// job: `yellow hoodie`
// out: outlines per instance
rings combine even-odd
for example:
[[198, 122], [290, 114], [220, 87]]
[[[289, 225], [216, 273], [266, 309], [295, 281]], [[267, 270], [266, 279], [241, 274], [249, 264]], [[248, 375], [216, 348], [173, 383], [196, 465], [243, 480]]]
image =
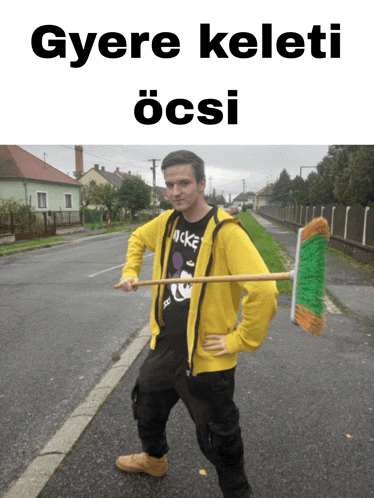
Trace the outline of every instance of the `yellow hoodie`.
[[[197, 283], [193, 284], [187, 328], [188, 360], [192, 374], [232, 369], [237, 363], [237, 351], [254, 352], [264, 340], [270, 322], [276, 313], [278, 292], [274, 281], [255, 282]], [[198, 256], [194, 276], [211, 276], [270, 273], [250, 238], [238, 219], [234, 219], [220, 207], [209, 222], [205, 232]], [[122, 278], [130, 276], [135, 277], [139, 276], [145, 248], [155, 252], [153, 271], [153, 279], [167, 278], [167, 264], [174, 232], [180, 213], [174, 210], [169, 210], [133, 232], [128, 244], [127, 261], [122, 272]], [[162, 316], [164, 285], [155, 286], [153, 288], [153, 301], [150, 320], [150, 328], [152, 333], [151, 348], [155, 349], [158, 334], [163, 323]], [[214, 357], [212, 351], [204, 351], [202, 345], [206, 334], [226, 334], [226, 344], [230, 354]], [[242, 321], [236, 328], [240, 302], [242, 306]], [[242, 300], [243, 290], [245, 294]]]

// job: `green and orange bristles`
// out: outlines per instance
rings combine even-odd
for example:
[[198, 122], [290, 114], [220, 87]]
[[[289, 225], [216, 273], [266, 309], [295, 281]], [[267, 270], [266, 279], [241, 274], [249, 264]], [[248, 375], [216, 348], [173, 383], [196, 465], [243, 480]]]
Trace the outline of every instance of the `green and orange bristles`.
[[[326, 270], [326, 251], [329, 238], [329, 230], [327, 222], [324, 218], [315, 218], [306, 227], [299, 229], [295, 263], [295, 269], [289, 272], [263, 274], [214, 276], [166, 279], [143, 281], [137, 282], [135, 286], [192, 283], [234, 282], [243, 281], [289, 280], [294, 282], [292, 295], [291, 310], [291, 321], [314, 335], [321, 336], [323, 331], [324, 323], [323, 313], [324, 309], [324, 289]], [[120, 288], [120, 284], [116, 284], [114, 288]]]
[[291, 319], [294, 323], [299, 325], [312, 334], [318, 336], [322, 335], [324, 324], [324, 319], [323, 315], [324, 309], [324, 289], [326, 273], [326, 253], [329, 236], [329, 230], [327, 222], [323, 217], [312, 220], [306, 227], [299, 229], [295, 263], [295, 269], [291, 277], [294, 282], [292, 295], [291, 312]]

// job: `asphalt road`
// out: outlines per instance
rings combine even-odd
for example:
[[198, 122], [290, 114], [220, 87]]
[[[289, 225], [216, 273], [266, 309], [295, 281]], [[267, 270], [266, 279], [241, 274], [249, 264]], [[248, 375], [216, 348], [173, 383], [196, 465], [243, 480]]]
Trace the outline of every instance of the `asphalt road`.
[[[86, 239], [64, 246], [7, 257], [0, 260], [0, 300], [1, 304], [0, 327], [0, 495], [47, 442], [56, 430], [96, 384], [132, 335], [148, 322], [151, 299], [151, 287], [144, 288], [142, 292], [125, 294], [112, 286], [118, 282], [125, 259], [129, 234], [125, 233]], [[146, 252], [141, 277], [147, 279], [151, 278], [153, 254]]]
[[[326, 318], [326, 329], [322, 338], [314, 337], [290, 323], [289, 305], [283, 298], [263, 344], [254, 354], [239, 354], [235, 396], [240, 412], [248, 475], [254, 491], [253, 498], [374, 498], [374, 479], [373, 376], [374, 370], [373, 339], [356, 318], [340, 314], [329, 314]], [[221, 496], [215, 470], [199, 451], [193, 424], [183, 403], [179, 402], [172, 411], [167, 428], [168, 441], [170, 448], [168, 455], [169, 473], [162, 479], [143, 474], [127, 474], [116, 470], [115, 463], [118, 456], [141, 451], [135, 422], [132, 415], [130, 396], [140, 366], [148, 349], [137, 359], [56, 473], [37, 498], [217, 498]], [[208, 475], [201, 475], [199, 470], [205, 470]]]
[[[327, 283], [347, 313], [328, 312], [324, 337], [316, 339], [289, 322], [289, 296], [281, 295], [278, 301], [279, 308], [263, 345], [252, 355], [240, 354], [236, 380], [236, 400], [240, 409], [248, 475], [254, 490], [254, 498], [374, 498], [373, 464], [374, 460], [373, 404], [374, 336], [371, 293], [373, 288], [370, 276], [333, 257], [328, 264]], [[113, 359], [129, 337], [147, 323], [150, 304], [150, 288], [141, 287], [136, 294], [124, 294], [111, 288], [119, 276], [125, 253], [128, 234], [89, 240], [65, 247], [0, 259], [2, 318], [0, 357], [2, 428], [0, 447], [0, 494], [26, 465], [107, 370]], [[220, 497], [214, 470], [198, 450], [193, 425], [183, 404], [179, 403], [172, 412], [168, 426], [170, 471], [164, 479], [120, 473], [114, 466], [119, 454], [139, 451], [140, 447], [131, 411], [130, 394], [144, 353], [127, 372], [38, 497], [116, 498], [201, 497]], [[274, 235], [286, 249], [294, 243], [288, 232], [275, 227]], [[142, 278], [149, 278], [153, 258], [147, 253]], [[206, 469], [206, 477], [198, 472]]]

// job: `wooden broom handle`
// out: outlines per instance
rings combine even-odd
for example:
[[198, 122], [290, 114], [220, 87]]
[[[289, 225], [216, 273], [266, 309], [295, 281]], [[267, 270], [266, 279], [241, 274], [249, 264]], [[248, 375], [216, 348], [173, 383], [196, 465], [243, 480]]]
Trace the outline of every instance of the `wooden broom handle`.
[[[135, 287], [149, 285], [174, 284], [187, 283], [198, 283], [221, 282], [257, 281], [282, 280], [291, 280], [292, 278], [290, 272], [286, 272], [282, 273], [256, 274], [237, 275], [217, 276], [200, 277], [180, 278], [163, 279], [157, 280], [139, 281], [135, 284], [132, 285]], [[121, 286], [117, 284], [113, 287], [117, 289]]]

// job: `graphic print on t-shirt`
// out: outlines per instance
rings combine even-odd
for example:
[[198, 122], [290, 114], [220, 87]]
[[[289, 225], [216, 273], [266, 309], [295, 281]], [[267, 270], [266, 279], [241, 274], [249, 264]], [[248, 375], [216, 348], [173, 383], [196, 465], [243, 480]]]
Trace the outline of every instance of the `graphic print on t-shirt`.
[[[173, 236], [172, 245], [168, 265], [168, 278], [190, 278], [194, 276], [196, 261], [206, 227], [212, 214], [210, 211], [203, 219], [195, 223], [188, 223], [182, 216], [179, 221]], [[170, 305], [183, 306], [189, 306], [189, 301], [191, 297], [192, 287], [191, 283], [166, 284], [164, 306], [164, 312]], [[171, 306], [175, 312], [174, 307]]]
[[[197, 257], [202, 238], [194, 233], [187, 229], [176, 229], [173, 239], [172, 252], [169, 262], [168, 269], [168, 278], [189, 278], [193, 277]], [[164, 309], [173, 302], [182, 302], [191, 298], [192, 287], [192, 283], [174, 283], [166, 285], [168, 297], [164, 302]]]
[[[183, 257], [180, 252], [175, 252], [172, 257], [173, 265], [177, 271], [171, 275], [169, 273], [168, 278], [189, 278], [193, 276], [193, 271], [195, 264], [192, 260], [185, 263], [191, 267], [192, 274], [184, 269], [182, 269], [183, 265]], [[192, 285], [193, 284], [183, 283], [174, 284], [176, 283], [170, 285], [170, 290], [171, 294], [175, 301], [181, 302], [186, 299], [191, 299]]]
[[[195, 273], [195, 269], [200, 248], [207, 225], [213, 214], [212, 209], [204, 218], [195, 223], [190, 223], [185, 220], [183, 214], [179, 219], [174, 233], [170, 252], [168, 260], [167, 273], [167, 277], [176, 279], [193, 277]], [[172, 337], [184, 344], [188, 318], [189, 309], [193, 286], [191, 283], [174, 283], [165, 285], [163, 305], [163, 319], [165, 326], [165, 333], [169, 341]], [[163, 331], [159, 336], [163, 336]]]

